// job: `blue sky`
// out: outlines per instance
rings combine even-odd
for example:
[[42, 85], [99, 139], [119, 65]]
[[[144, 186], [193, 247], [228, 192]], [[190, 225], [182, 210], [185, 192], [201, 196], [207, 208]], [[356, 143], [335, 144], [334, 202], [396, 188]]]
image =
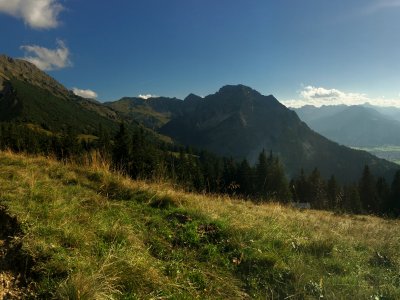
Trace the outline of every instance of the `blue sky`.
[[[0, 0], [0, 52], [15, 57], [27, 57], [67, 87], [94, 91], [100, 101], [115, 100], [124, 96], [135, 96], [143, 94], [183, 97], [192, 92], [202, 96], [213, 93], [226, 84], [246, 84], [265, 94], [273, 94], [288, 105], [354, 103], [372, 102], [377, 104], [400, 106], [400, 0], [279, 0], [118, 0], [114, 1], [92, 0]], [[86, 96], [96, 96], [87, 91]]]

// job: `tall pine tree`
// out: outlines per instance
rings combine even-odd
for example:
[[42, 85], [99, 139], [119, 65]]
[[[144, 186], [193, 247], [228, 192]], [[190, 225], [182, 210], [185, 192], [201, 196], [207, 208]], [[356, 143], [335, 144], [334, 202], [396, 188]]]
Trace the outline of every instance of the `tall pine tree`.
[[391, 189], [389, 207], [388, 207], [390, 214], [397, 217], [400, 216], [400, 171], [396, 171], [393, 181], [391, 185]]
[[130, 136], [125, 124], [121, 122], [119, 130], [114, 138], [113, 157], [114, 166], [118, 169], [125, 172], [130, 172], [129, 164], [131, 157], [132, 148], [132, 144]]
[[373, 176], [370, 171], [369, 166], [365, 165], [362, 175], [362, 176], [359, 182], [359, 193], [361, 202], [364, 210], [365, 210], [370, 213], [375, 212], [376, 212], [377, 208], [376, 185], [375, 180]]

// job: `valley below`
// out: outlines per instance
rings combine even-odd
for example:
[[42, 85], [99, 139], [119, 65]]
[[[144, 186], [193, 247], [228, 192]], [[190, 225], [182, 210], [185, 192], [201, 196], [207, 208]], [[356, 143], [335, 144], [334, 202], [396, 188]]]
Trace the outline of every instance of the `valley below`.
[[366, 151], [378, 157], [395, 163], [400, 165], [400, 146], [395, 146], [385, 145], [387, 146], [366, 147], [351, 147], [354, 149]]

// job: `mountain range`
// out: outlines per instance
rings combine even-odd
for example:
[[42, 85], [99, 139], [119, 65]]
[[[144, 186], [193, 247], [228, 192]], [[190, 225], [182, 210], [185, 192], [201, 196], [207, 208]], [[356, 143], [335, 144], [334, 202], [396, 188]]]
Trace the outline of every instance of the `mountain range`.
[[358, 180], [364, 166], [368, 164], [375, 174], [391, 176], [398, 167], [394, 164], [378, 158], [366, 152], [350, 149], [331, 141], [312, 130], [292, 111], [285, 107], [273, 95], [265, 96], [246, 86], [240, 85], [229, 85], [222, 87], [219, 91], [204, 98], [191, 94], [183, 100], [162, 97], [146, 99], [127, 97], [114, 102], [103, 103], [78, 97], [55, 80], [26, 61], [0, 56], [0, 121], [34, 124], [55, 132], [72, 127], [77, 133], [95, 134], [99, 124], [113, 132], [121, 121], [135, 126], [139, 123], [162, 134], [170, 137], [177, 143], [208, 150], [220, 155], [241, 159], [246, 158], [252, 163], [256, 162], [259, 153], [264, 149], [280, 157], [289, 176], [293, 176], [299, 173], [301, 168], [308, 172], [317, 167], [323, 176], [327, 177], [333, 174], [342, 182]]
[[317, 166], [325, 178], [333, 174], [345, 181], [354, 180], [359, 177], [361, 170], [366, 163], [378, 174], [384, 174], [389, 173], [396, 169], [394, 165], [362, 151], [353, 150], [331, 141], [310, 129], [295, 113], [284, 106], [273, 96], [264, 96], [251, 88], [241, 85], [229, 85], [223, 87], [216, 93], [202, 98], [192, 94], [183, 100], [164, 98], [141, 99], [137, 98], [124, 98], [118, 101], [106, 104], [132, 119], [141, 118], [145, 124], [153, 126], [161, 133], [169, 136], [179, 143], [205, 149], [224, 156], [230, 156], [237, 159], [247, 158], [252, 164], [256, 162], [259, 153], [264, 149], [280, 156], [284, 163], [287, 173], [291, 176], [299, 173], [302, 167], [307, 173]]
[[294, 109], [301, 119], [309, 125], [314, 130], [330, 139], [346, 146], [359, 147], [374, 147], [386, 145], [400, 145], [400, 109], [379, 107], [370, 105], [363, 105], [351, 106], [340, 105], [336, 106], [324, 106], [320, 107], [306, 106], [298, 109]]

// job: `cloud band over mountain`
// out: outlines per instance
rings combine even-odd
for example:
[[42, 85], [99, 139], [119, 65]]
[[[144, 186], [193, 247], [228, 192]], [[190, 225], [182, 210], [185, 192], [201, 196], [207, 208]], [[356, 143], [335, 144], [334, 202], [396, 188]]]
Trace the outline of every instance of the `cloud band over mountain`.
[[367, 94], [350, 92], [344, 92], [340, 90], [336, 89], [329, 89], [322, 87], [317, 87], [309, 85], [304, 87], [299, 93], [299, 99], [293, 99], [281, 101], [281, 102], [288, 107], [298, 108], [307, 105], [312, 105], [318, 107], [325, 105], [358, 105], [362, 104], [369, 103], [373, 105], [387, 107], [400, 107], [400, 99], [391, 99], [382, 97], [374, 98], [368, 96]]

